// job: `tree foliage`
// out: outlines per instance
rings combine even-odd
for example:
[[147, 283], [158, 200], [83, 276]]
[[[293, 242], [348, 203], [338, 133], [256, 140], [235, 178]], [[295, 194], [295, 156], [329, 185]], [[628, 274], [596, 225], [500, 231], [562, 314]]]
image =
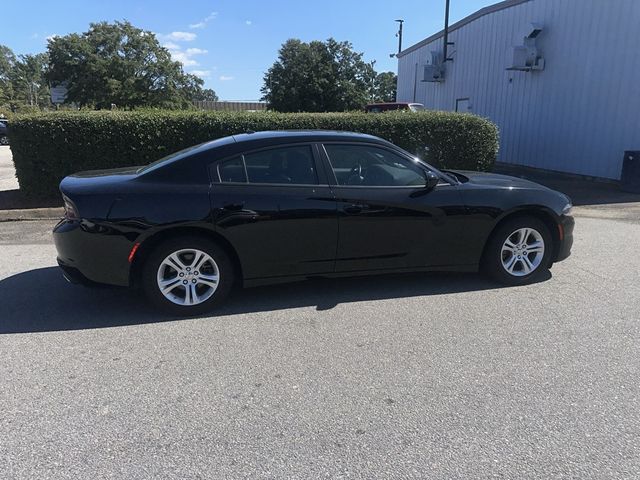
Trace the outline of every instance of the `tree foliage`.
[[89, 30], [81, 34], [75, 33], [51, 39], [48, 44], [49, 64], [48, 78], [52, 85], [65, 84], [68, 89], [67, 101], [83, 106], [108, 109], [112, 104], [125, 108], [146, 107], [180, 108], [189, 106], [194, 98], [203, 95], [203, 81], [196, 76], [184, 72], [181, 63], [173, 61], [168, 50], [162, 47], [153, 33], [138, 28], [125, 21], [112, 24], [105, 22], [91, 24]]
[[13, 97], [13, 86], [11, 80], [11, 75], [17, 58], [11, 49], [4, 45], [0, 45], [0, 105], [8, 105]]
[[20, 107], [27, 106], [37, 108], [49, 105], [49, 90], [46, 78], [47, 60], [47, 55], [43, 53], [34, 55], [29, 54], [17, 56], [6, 46], [0, 44], [0, 105], [10, 110], [24, 109]]
[[372, 99], [376, 102], [392, 102], [396, 101], [397, 87], [397, 75], [392, 72], [383, 72], [376, 75], [372, 92]]
[[195, 101], [210, 101], [214, 102], [219, 100], [219, 99], [217, 95], [213, 89], [203, 89], [200, 93], [196, 94], [193, 99]]
[[13, 89], [15, 95], [20, 103], [34, 107], [41, 107], [50, 105], [50, 95], [49, 86], [46, 77], [48, 58], [46, 53], [34, 54], [19, 55], [11, 74]]
[[355, 52], [349, 42], [339, 42], [331, 38], [324, 42], [316, 41], [306, 43], [296, 39], [289, 39], [282, 46], [276, 61], [264, 76], [263, 99], [267, 101], [272, 109], [283, 112], [321, 112], [355, 110], [360, 108], [369, 101], [374, 75], [373, 66], [363, 60], [363, 54]]

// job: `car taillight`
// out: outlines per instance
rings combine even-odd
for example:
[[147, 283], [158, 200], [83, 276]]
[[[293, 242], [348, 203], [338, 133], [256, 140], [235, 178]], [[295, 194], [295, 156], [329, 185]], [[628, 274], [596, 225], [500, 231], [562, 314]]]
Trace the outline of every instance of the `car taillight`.
[[65, 214], [65, 218], [71, 220], [75, 220], [79, 219], [79, 216], [77, 208], [73, 202], [67, 197], [63, 195], [64, 206]]

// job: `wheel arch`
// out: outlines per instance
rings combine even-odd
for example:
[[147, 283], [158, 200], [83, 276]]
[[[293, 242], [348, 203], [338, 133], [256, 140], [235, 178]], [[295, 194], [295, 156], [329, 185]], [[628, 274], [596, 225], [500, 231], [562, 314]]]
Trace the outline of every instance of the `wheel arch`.
[[213, 230], [202, 227], [192, 226], [180, 226], [160, 230], [145, 238], [137, 249], [131, 266], [129, 282], [131, 286], [139, 286], [142, 269], [145, 261], [154, 249], [163, 242], [172, 238], [176, 238], [184, 236], [198, 236], [214, 242], [226, 251], [231, 259], [237, 274], [236, 278], [238, 282], [242, 283], [243, 279], [242, 270], [242, 266], [236, 250], [226, 238]]
[[560, 236], [559, 223], [556, 219], [555, 213], [546, 207], [538, 206], [532, 206], [515, 209], [505, 213], [498, 218], [486, 239], [483, 248], [480, 265], [484, 264], [487, 248], [495, 232], [505, 223], [519, 217], [533, 217], [543, 222], [548, 229], [552, 238], [553, 246], [552, 262], [555, 261], [559, 251], [561, 240]]

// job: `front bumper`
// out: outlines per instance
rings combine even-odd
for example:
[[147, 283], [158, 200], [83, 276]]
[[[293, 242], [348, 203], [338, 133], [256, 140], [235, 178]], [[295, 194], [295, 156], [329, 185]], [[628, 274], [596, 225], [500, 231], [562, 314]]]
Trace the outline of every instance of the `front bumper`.
[[555, 260], [553, 261], [558, 262], [570, 257], [573, 243], [573, 234], [575, 223], [574, 218], [569, 215], [562, 215], [558, 226], [560, 234], [560, 240]]
[[128, 256], [133, 244], [124, 236], [103, 225], [99, 226], [85, 220], [73, 220], [63, 219], [53, 228], [53, 237], [57, 252], [58, 265], [63, 269], [65, 278], [72, 282], [88, 285], [96, 283], [123, 286], [129, 286], [130, 267]]

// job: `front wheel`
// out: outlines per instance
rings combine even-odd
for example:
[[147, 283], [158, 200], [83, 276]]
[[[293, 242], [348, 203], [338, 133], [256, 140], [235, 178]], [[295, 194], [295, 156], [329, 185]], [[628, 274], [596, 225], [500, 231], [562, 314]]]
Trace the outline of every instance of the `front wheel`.
[[4, 135], [3, 135], [1, 136], [0, 137], [0, 145], [9, 145], [9, 141], [8, 136]]
[[165, 241], [153, 251], [144, 264], [142, 274], [142, 286], [149, 300], [158, 307], [173, 314], [189, 316], [203, 313], [212, 309], [221, 304], [228, 295], [233, 287], [235, 274], [233, 265], [225, 251], [215, 243], [201, 237], [182, 237]]
[[553, 247], [553, 243], [549, 230], [544, 223], [533, 217], [521, 217], [506, 222], [497, 229], [489, 240], [483, 261], [484, 270], [495, 280], [506, 285], [522, 285], [535, 282], [549, 269]]

